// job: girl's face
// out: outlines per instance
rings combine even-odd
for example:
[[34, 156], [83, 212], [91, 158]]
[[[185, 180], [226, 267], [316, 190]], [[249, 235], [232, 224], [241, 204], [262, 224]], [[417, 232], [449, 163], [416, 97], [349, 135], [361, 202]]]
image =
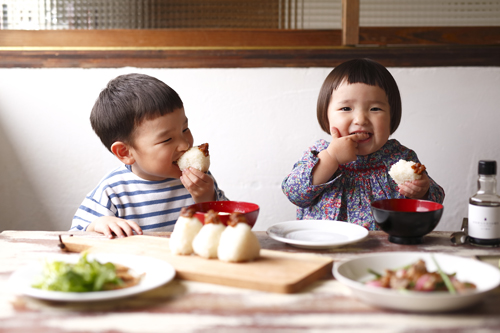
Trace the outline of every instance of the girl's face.
[[333, 127], [337, 128], [342, 137], [361, 132], [370, 134], [368, 138], [358, 142], [358, 155], [368, 155], [378, 150], [387, 142], [390, 135], [390, 108], [387, 96], [385, 92], [382, 88], [361, 83], [348, 84], [344, 81], [337, 89], [333, 91], [328, 109], [328, 117], [330, 129]]

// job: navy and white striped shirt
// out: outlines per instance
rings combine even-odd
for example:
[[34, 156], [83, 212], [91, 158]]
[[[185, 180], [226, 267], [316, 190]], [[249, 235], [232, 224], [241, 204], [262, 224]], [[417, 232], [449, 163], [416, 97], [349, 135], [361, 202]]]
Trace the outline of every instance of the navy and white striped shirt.
[[[108, 173], [100, 182], [95, 189], [88, 194], [76, 212], [70, 230], [85, 230], [92, 221], [101, 216], [115, 216], [122, 219], [135, 221], [143, 230], [154, 231], [172, 231], [175, 223], [178, 218], [181, 208], [194, 204], [192, 196], [183, 185], [180, 180], [171, 178], [161, 181], [150, 181], [142, 179], [133, 173], [126, 164]], [[228, 200], [225, 196], [223, 191], [218, 188], [217, 184], [214, 180], [217, 201]]]

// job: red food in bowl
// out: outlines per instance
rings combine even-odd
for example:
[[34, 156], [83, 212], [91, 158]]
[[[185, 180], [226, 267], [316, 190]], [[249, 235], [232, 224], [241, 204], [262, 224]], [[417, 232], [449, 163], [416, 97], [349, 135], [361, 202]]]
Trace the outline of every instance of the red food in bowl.
[[206, 202], [194, 204], [187, 208], [192, 208], [197, 212], [193, 215], [198, 218], [200, 222], [204, 223], [205, 214], [210, 210], [214, 210], [214, 211], [219, 213], [219, 217], [221, 221], [226, 226], [229, 219], [230, 213], [239, 212], [244, 214], [249, 225], [253, 227], [256, 222], [259, 212], [260, 207], [256, 204], [246, 202], [232, 201], [214, 201], [210, 202]]

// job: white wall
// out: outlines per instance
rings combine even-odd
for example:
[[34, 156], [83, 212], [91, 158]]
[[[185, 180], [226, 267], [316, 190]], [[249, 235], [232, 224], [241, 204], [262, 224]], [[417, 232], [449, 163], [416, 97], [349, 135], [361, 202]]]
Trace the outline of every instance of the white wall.
[[[318, 138], [328, 138], [320, 130], [315, 117], [316, 100], [319, 89], [330, 68], [196, 69], [149, 69], [121, 68], [117, 69], [0, 69], [0, 230], [68, 230], [75, 211], [88, 191], [92, 189], [106, 172], [118, 164], [114, 157], [104, 148], [91, 129], [88, 118], [92, 106], [98, 94], [110, 79], [125, 73], [140, 72], [157, 77], [173, 87], [183, 99], [196, 144], [209, 141], [212, 159], [211, 171], [230, 199], [254, 202], [262, 206], [256, 229], [265, 230], [270, 224], [295, 219], [295, 209], [282, 194], [280, 184], [304, 150]], [[479, 159], [496, 159], [500, 164], [500, 67], [486, 68], [390, 68], [401, 90], [403, 103], [402, 123], [393, 137], [416, 151], [420, 159], [427, 167], [430, 174], [446, 191], [444, 216], [437, 230], [457, 230], [467, 212], [467, 199], [476, 189], [477, 163]]]

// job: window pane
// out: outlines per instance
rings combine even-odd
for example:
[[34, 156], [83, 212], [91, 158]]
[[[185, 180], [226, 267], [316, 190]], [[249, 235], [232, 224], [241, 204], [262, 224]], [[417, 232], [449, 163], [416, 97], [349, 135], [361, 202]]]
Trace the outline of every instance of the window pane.
[[[63, 29], [160, 29], [187, 28], [208, 29], [212, 28], [245, 29], [341, 29], [341, 0], [0, 0], [1, 11], [0, 29], [54, 30]], [[390, 27], [449, 26], [500, 26], [500, 0], [467, 0], [360, 0], [360, 26], [365, 27], [385, 26]]]
[[383, 26], [390, 27], [452, 26], [500, 26], [500, 0], [483, 1], [473, 0], [464, 1], [444, 0], [360, 0], [360, 26], [369, 27]]

